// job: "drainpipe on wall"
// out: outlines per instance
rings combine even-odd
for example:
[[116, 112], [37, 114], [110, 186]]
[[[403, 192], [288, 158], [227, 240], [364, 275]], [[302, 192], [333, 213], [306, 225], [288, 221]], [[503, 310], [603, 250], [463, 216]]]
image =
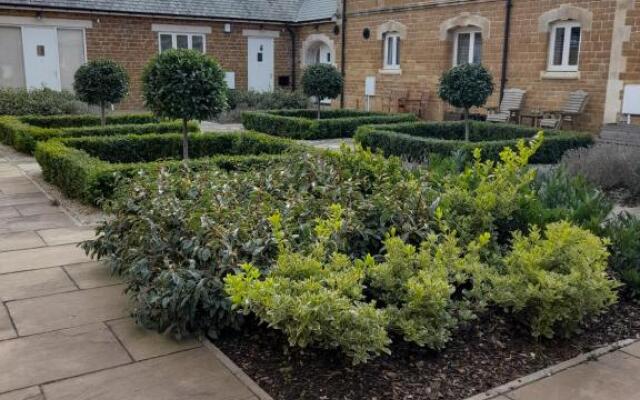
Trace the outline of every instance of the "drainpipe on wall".
[[292, 56], [291, 57], [291, 90], [294, 91], [296, 90], [296, 53], [297, 55], [296, 46], [297, 46], [296, 41], [296, 36], [295, 31], [287, 23], [286, 28], [290, 36], [291, 42], [291, 46], [292, 50], [291, 51]]
[[502, 69], [501, 75], [500, 92], [500, 101], [501, 103], [504, 96], [504, 92], [506, 88], [507, 80], [508, 67], [509, 45], [509, 40], [511, 28], [511, 20], [512, 4], [512, 0], [506, 0], [505, 7], [505, 24], [503, 44]]
[[340, 102], [340, 108], [345, 108], [345, 87], [344, 82], [346, 71], [346, 41], [347, 13], [347, 0], [342, 0], [342, 13], [341, 36], [341, 72], [343, 79], [343, 85], [341, 93]]

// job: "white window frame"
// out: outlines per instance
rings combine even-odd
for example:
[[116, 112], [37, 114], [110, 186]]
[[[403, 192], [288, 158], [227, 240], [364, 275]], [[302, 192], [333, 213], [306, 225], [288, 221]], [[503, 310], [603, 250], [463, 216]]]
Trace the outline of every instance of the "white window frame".
[[[551, 28], [549, 44], [548, 61], [547, 70], [554, 72], [575, 72], [579, 71], [579, 67], [581, 56], [582, 37], [583, 29], [580, 22], [576, 21], [565, 21], [552, 24]], [[578, 59], [576, 65], [569, 65], [571, 29], [579, 26], [580, 30], [580, 37], [578, 49]], [[556, 37], [558, 28], [565, 28], [565, 37], [561, 65], [553, 65]]]
[[[394, 32], [388, 32], [383, 35], [384, 42], [383, 61], [383, 70], [401, 70], [401, 65], [400, 59], [398, 53], [398, 49], [401, 44], [401, 38], [398, 32], [392, 31]], [[391, 50], [389, 47], [389, 39], [392, 38], [393, 44]], [[389, 63], [389, 52], [392, 51], [391, 56], [392, 63]]]
[[[453, 66], [458, 66], [458, 52], [459, 36], [462, 34], [470, 34], [470, 41], [468, 59], [468, 64], [474, 64], [473, 59], [475, 52], [475, 39], [476, 35], [480, 35], [483, 42], [485, 37], [482, 37], [482, 32], [479, 28], [473, 27], [469, 27], [457, 30], [454, 35], [453, 52], [453, 57], [452, 62]], [[482, 56], [481, 54], [480, 64], [482, 64]]]
[[188, 49], [193, 49], [192, 44], [192, 40], [194, 36], [198, 36], [202, 37], [203, 48], [202, 50], [203, 54], [206, 54], [206, 34], [202, 33], [184, 32], [176, 32], [160, 31], [157, 33], [158, 47], [158, 52], [161, 53], [162, 51], [161, 35], [171, 35], [172, 39], [172, 49], [177, 49], [177, 35], [187, 36], [188, 40]]

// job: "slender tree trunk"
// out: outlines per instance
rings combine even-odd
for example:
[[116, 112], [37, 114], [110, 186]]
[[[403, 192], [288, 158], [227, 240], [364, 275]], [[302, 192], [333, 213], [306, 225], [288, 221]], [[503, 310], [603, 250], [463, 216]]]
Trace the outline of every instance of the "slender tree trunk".
[[188, 121], [187, 119], [183, 119], [182, 130], [183, 138], [182, 143], [183, 141], [183, 160], [188, 160], [189, 158], [189, 147], [188, 126]]
[[317, 119], [320, 120], [321, 118], [321, 101], [320, 97], [317, 97]]
[[100, 103], [101, 113], [101, 125], [104, 126], [106, 125], [106, 106], [104, 102], [102, 102]]
[[464, 112], [465, 124], [465, 141], [469, 142], [468, 141], [470, 140], [470, 128], [469, 109], [467, 108], [466, 107]]

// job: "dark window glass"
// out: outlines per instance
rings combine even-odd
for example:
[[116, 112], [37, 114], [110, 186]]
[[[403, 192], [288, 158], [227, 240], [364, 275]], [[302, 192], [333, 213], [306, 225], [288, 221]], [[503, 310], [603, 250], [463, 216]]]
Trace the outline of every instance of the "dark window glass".
[[480, 32], [476, 32], [474, 36], [474, 46], [473, 63], [476, 64], [481, 64], [482, 60], [482, 36]]
[[458, 33], [457, 53], [457, 57], [456, 64], [458, 65], [467, 64], [469, 61], [470, 43], [470, 39], [471, 33]]
[[571, 66], [577, 66], [579, 59], [579, 54], [581, 35], [581, 27], [572, 27], [570, 35], [569, 64]]
[[187, 49], [189, 48], [188, 41], [188, 36], [186, 35], [176, 35], [176, 44], [178, 49]]
[[172, 35], [168, 34], [161, 34], [160, 37], [160, 48], [161, 52], [163, 52], [167, 50], [172, 49]]
[[555, 40], [553, 54], [553, 65], [558, 65], [558, 66], [562, 65], [563, 55], [564, 51], [565, 35], [565, 27], [560, 27], [555, 29]]
[[199, 35], [195, 35], [193, 36], [192, 37], [192, 49], [198, 51], [202, 53], [204, 53], [204, 48], [203, 37]]

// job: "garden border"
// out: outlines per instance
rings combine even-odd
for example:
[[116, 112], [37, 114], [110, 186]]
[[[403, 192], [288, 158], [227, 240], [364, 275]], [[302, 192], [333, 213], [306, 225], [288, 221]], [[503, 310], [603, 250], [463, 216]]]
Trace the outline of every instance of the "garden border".
[[[91, 136], [110, 136], [130, 134], [148, 134], [177, 133], [181, 131], [182, 125], [180, 121], [162, 121], [150, 122], [136, 123], [120, 124], [116, 123], [105, 126], [95, 125], [64, 127], [44, 127], [32, 125], [27, 122], [33, 118], [44, 119], [50, 119], [46, 117], [24, 117], [0, 116], [0, 142], [10, 145], [19, 151], [28, 154], [33, 154], [36, 147], [37, 142], [58, 138], [84, 137]], [[199, 123], [189, 122], [188, 126], [189, 132], [200, 132]], [[125, 121], [127, 119], [115, 119], [114, 122]]]
[[358, 128], [363, 125], [396, 123], [417, 121], [417, 117], [412, 114], [389, 114], [351, 110], [330, 110], [320, 112], [325, 117], [319, 120], [315, 117], [317, 110], [269, 110], [267, 111], [247, 111], [242, 114], [242, 123], [246, 129], [294, 139], [316, 140], [321, 139], [344, 138], [352, 137]]
[[[494, 133], [494, 140], [481, 140], [469, 142], [462, 140], [464, 132], [464, 122], [416, 122], [381, 125], [366, 125], [358, 128], [354, 139], [362, 145], [375, 151], [380, 150], [386, 155], [403, 157], [411, 161], [422, 161], [431, 153], [449, 156], [458, 151], [462, 151], [468, 154], [477, 148], [482, 149], [482, 159], [499, 160], [499, 155], [505, 147], [515, 147], [520, 140], [533, 138], [540, 130], [535, 128], [523, 127], [515, 125], [500, 125], [483, 122], [472, 122], [472, 137], [481, 137]], [[540, 148], [531, 159], [531, 164], [545, 164], [556, 163], [561, 160], [563, 154], [568, 150], [580, 147], [587, 147], [595, 143], [591, 134], [565, 131], [546, 131], [545, 139]], [[419, 129], [431, 130], [428, 134], [421, 131], [422, 135], [413, 134]]]
[[[125, 162], [110, 162], [91, 155], [86, 151], [67, 145], [73, 143], [83, 143], [89, 147], [99, 148], [101, 143], [114, 145], [121, 141], [130, 144], [137, 142], [153, 152], [152, 144], [160, 142], [165, 152], [167, 143], [173, 146], [169, 151], [181, 148], [182, 138], [181, 134], [169, 134], [157, 135], [131, 135], [107, 137], [93, 137], [58, 139], [39, 143], [36, 148], [35, 157], [42, 169], [43, 176], [46, 181], [56, 186], [67, 196], [88, 204], [97, 205], [104, 199], [110, 198], [117, 189], [118, 181], [123, 177], [131, 176], [140, 170], [153, 171], [162, 167], [177, 168], [184, 162], [178, 159], [161, 159], [167, 154], [162, 154], [153, 161]], [[214, 153], [189, 160], [188, 164], [191, 168], [198, 169], [213, 166], [229, 170], [243, 168], [250, 165], [265, 164], [284, 157], [284, 153], [302, 148], [292, 141], [255, 132], [244, 131], [236, 133], [206, 133], [191, 135], [189, 139], [192, 148], [202, 150], [207, 143], [209, 149], [225, 145], [246, 148], [251, 142], [255, 145], [273, 147], [273, 151], [250, 154], [226, 153]]]

